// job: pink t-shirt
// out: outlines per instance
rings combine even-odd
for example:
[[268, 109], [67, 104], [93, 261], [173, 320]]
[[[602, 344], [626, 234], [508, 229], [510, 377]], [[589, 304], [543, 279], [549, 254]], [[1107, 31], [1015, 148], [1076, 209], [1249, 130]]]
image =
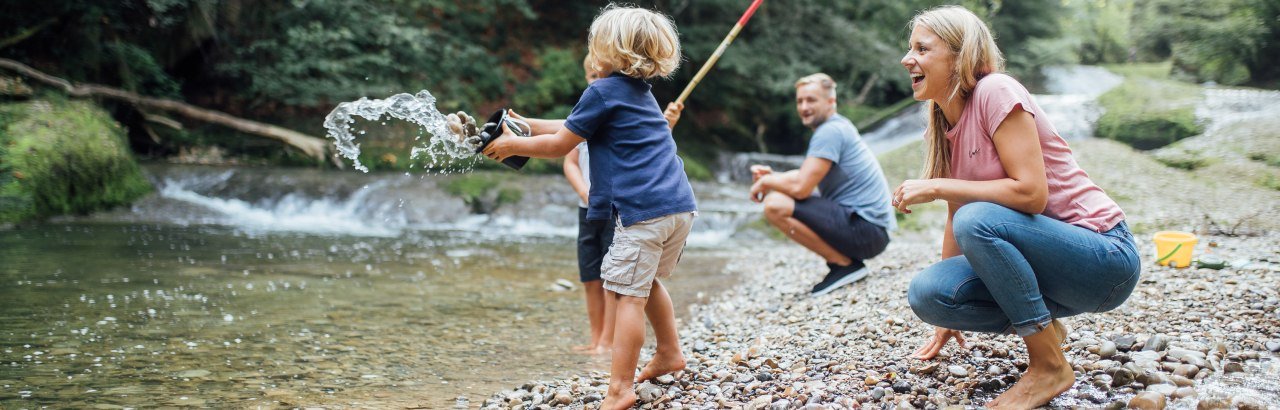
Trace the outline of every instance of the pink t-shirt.
[[1124, 212], [1077, 164], [1068, 145], [1058, 134], [1024, 86], [1008, 75], [998, 73], [988, 75], [979, 80], [956, 125], [946, 133], [952, 147], [951, 178], [974, 181], [996, 180], [1008, 177], [993, 143], [994, 132], [1016, 106], [1033, 115], [1036, 125], [1043, 156], [1048, 186], [1048, 200], [1043, 215], [1098, 232], [1105, 232], [1126, 218]]

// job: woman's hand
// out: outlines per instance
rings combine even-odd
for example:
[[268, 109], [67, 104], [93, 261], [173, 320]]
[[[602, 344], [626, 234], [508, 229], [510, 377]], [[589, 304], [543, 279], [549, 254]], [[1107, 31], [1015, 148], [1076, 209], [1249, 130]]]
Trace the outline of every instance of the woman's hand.
[[939, 327], [935, 327], [935, 333], [930, 341], [913, 353], [914, 358], [922, 360], [928, 360], [937, 356], [945, 345], [953, 338], [957, 341], [961, 348], [968, 348], [964, 338], [960, 331]]
[[485, 156], [500, 162], [518, 153], [513, 152], [515, 148], [516, 136], [509, 128], [504, 121], [501, 125], [503, 132], [500, 136], [494, 139], [487, 145], [483, 151]]
[[761, 203], [766, 195], [770, 192], [765, 186], [765, 183], [768, 178], [767, 174], [757, 178], [750, 190], [750, 199], [754, 202]]
[[938, 199], [937, 197], [939, 182], [935, 179], [913, 179], [905, 181], [897, 187], [892, 196], [892, 205], [901, 212], [909, 214], [912, 211], [907, 207], [912, 205], [931, 202]]

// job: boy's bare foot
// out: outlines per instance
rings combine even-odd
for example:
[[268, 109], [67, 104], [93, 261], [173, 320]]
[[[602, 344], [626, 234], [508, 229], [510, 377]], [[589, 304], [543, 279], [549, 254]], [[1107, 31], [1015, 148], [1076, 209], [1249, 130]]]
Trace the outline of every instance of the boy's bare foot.
[[1030, 409], [1045, 405], [1060, 394], [1071, 388], [1075, 381], [1075, 376], [1072, 368], [1068, 365], [1063, 364], [1058, 366], [1045, 366], [1028, 369], [1017, 383], [999, 396], [986, 404], [986, 407], [994, 409]]
[[1071, 331], [1070, 327], [1063, 322], [1058, 319], [1053, 319], [1051, 322], [1051, 326], [1057, 334], [1059, 340], [1057, 344], [1061, 345], [1065, 343]]
[[654, 358], [643, 368], [636, 380], [638, 382], [649, 380], [665, 374], [673, 373], [683, 370], [686, 366], [685, 358], [678, 352], [673, 355], [665, 355], [655, 354]]
[[598, 355], [607, 354], [611, 352], [610, 346], [605, 345], [591, 345], [589, 346], [575, 346], [572, 348], [574, 352], [581, 354], [590, 355]]
[[619, 391], [615, 392], [611, 387], [607, 395], [602, 402], [599, 410], [621, 410], [630, 409], [637, 402], [638, 397], [632, 389], [628, 389], [624, 391]]

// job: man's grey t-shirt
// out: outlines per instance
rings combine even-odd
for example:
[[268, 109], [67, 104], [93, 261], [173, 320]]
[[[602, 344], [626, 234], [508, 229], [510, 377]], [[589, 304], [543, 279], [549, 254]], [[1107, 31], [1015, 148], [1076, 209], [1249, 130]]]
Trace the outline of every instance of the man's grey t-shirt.
[[834, 163], [827, 174], [817, 185], [822, 196], [837, 203], [866, 220], [889, 230], [896, 229], [896, 220], [893, 214], [887, 183], [876, 157], [863, 141], [855, 126], [846, 118], [835, 113], [817, 128], [810, 142], [806, 156], [830, 160]]

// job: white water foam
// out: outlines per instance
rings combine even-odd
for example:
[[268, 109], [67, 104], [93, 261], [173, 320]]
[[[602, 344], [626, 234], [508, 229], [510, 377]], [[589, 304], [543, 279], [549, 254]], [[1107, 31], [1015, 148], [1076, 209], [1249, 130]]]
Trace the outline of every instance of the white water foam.
[[460, 142], [456, 136], [448, 130], [446, 117], [437, 110], [435, 97], [428, 90], [423, 90], [414, 95], [403, 93], [394, 95], [386, 99], [374, 99], [362, 98], [356, 101], [339, 103], [325, 118], [324, 125], [327, 130], [327, 135], [335, 140], [335, 145], [340, 155], [352, 161], [355, 168], [367, 173], [369, 169], [359, 162], [360, 147], [351, 131], [351, 127], [356, 121], [355, 116], [370, 121], [376, 121], [386, 115], [415, 124], [431, 135], [425, 143], [421, 143], [411, 149], [411, 158], [416, 159], [423, 155], [429, 155], [433, 165], [445, 160], [471, 158], [474, 154], [470, 146]]

